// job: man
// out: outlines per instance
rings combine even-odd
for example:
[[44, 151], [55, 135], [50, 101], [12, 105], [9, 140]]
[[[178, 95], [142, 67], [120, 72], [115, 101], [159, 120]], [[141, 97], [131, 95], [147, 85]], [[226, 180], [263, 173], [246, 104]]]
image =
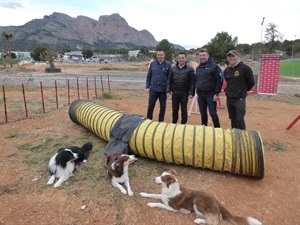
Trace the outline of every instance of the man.
[[244, 118], [246, 113], [246, 100], [247, 92], [251, 90], [255, 83], [252, 69], [247, 65], [240, 61], [239, 54], [236, 50], [230, 50], [227, 54], [227, 59], [229, 63], [228, 67], [224, 71], [224, 77], [226, 81], [227, 85], [224, 91], [227, 97], [226, 101], [229, 117], [231, 121], [231, 128], [235, 128], [244, 130], [246, 129], [245, 122]]
[[172, 95], [172, 123], [177, 123], [178, 119], [178, 115], [179, 107], [181, 107], [181, 124], [186, 124], [187, 122], [188, 115], [187, 111], [188, 99], [193, 97], [195, 93], [194, 80], [195, 75], [194, 68], [186, 64], [186, 53], [180, 52], [177, 57], [177, 61], [176, 65], [171, 68], [170, 74], [168, 78], [167, 87], [167, 96]]
[[158, 120], [158, 121], [163, 123], [166, 109], [167, 96], [166, 95], [167, 80], [171, 69], [171, 64], [169, 61], [165, 60], [165, 54], [163, 50], [159, 49], [157, 52], [157, 59], [153, 61], [150, 63], [147, 75], [146, 82], [146, 91], [149, 92], [148, 106], [147, 113], [147, 118], [151, 119], [152, 121], [153, 117], [153, 113], [157, 99], [159, 99], [160, 104], [160, 108]]
[[202, 125], [207, 126], [208, 120], [207, 107], [209, 110], [209, 112], [212, 119], [213, 125], [216, 128], [220, 127], [219, 118], [217, 112], [217, 102], [220, 98], [218, 97], [222, 87], [223, 78], [222, 77], [222, 70], [219, 65], [216, 64], [210, 59], [208, 49], [201, 49], [199, 55], [200, 59], [200, 63], [196, 69], [196, 89], [198, 97], [198, 103], [200, 111]]

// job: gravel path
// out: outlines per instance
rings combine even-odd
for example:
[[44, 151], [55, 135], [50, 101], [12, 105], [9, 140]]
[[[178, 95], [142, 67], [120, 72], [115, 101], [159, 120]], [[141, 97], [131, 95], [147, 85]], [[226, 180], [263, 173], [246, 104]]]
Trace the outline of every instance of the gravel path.
[[[7, 86], [20, 86], [23, 84], [27, 86], [40, 85], [41, 81], [43, 86], [48, 87], [54, 86], [55, 79], [58, 87], [67, 87], [69, 82], [70, 87], [77, 87], [77, 78], [79, 87], [85, 87], [87, 84], [87, 79], [89, 87], [94, 87], [95, 85], [94, 79], [96, 79], [96, 84], [99, 89], [103, 86], [104, 89], [106, 89], [110, 86], [111, 89], [128, 89], [137, 90], [145, 88], [145, 72], [87, 72], [83, 74], [75, 73], [69, 74], [65, 73], [55, 74], [35, 73], [30, 74], [0, 74], [0, 84]], [[296, 79], [293, 81], [280, 81], [278, 84], [278, 95], [300, 95], [300, 79]]]

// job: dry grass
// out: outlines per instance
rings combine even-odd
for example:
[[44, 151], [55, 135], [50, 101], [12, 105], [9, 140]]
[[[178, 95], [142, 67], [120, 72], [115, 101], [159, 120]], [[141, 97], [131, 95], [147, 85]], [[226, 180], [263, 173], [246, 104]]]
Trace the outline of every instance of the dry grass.
[[[80, 72], [84, 71], [86, 72], [91, 71], [89, 72], [102, 71], [140, 71], [142, 72], [147, 71], [148, 67], [148, 63], [146, 62], [136, 62], [134, 63], [101, 63], [103, 64], [97, 63], [57, 63], [54, 65], [58, 68], [61, 68], [62, 72], [70, 73], [75, 72]], [[12, 68], [6, 68], [3, 72], [11, 73], [14, 72], [24, 72], [22, 73], [31, 72], [37, 72], [44, 73], [45, 69], [49, 67], [49, 65], [42, 64], [40, 65], [32, 64], [28, 64], [26, 65], [16, 66]]]

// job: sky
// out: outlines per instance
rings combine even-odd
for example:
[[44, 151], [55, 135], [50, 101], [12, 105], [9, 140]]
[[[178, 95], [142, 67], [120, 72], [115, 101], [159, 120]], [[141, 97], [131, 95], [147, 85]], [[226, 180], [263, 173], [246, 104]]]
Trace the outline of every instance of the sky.
[[283, 36], [283, 40], [291, 40], [300, 39], [300, 0], [0, 0], [0, 26], [20, 26], [34, 19], [40, 19], [55, 12], [63, 13], [75, 18], [78, 16], [86, 16], [98, 21], [100, 15], [110, 15], [116, 12], [127, 21], [128, 25], [139, 31], [145, 29], [149, 31], [154, 37], [158, 41], [165, 39], [172, 43], [180, 45], [188, 49], [201, 47], [209, 42], [215, 37], [217, 33], [226, 32], [233, 37], [237, 37], [240, 44], [244, 43], [251, 44], [264, 41], [264, 36], [267, 25], [271, 23], [277, 25], [277, 29]]

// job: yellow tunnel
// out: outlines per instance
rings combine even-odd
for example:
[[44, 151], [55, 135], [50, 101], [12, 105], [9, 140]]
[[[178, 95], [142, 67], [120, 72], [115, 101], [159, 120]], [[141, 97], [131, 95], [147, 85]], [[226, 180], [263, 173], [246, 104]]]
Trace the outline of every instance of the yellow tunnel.
[[[134, 154], [164, 162], [178, 164], [182, 164], [199, 168], [208, 169], [261, 179], [264, 177], [264, 160], [263, 143], [260, 135], [258, 131], [231, 129], [214, 128], [206, 126], [185, 124], [186, 125], [160, 122], [144, 119], [134, 130], [128, 142], [129, 148]], [[75, 100], [71, 105], [69, 111], [70, 119], [74, 122], [83, 126], [92, 131], [103, 140], [110, 141], [110, 134], [111, 130], [123, 113], [107, 108], [85, 100]]]

